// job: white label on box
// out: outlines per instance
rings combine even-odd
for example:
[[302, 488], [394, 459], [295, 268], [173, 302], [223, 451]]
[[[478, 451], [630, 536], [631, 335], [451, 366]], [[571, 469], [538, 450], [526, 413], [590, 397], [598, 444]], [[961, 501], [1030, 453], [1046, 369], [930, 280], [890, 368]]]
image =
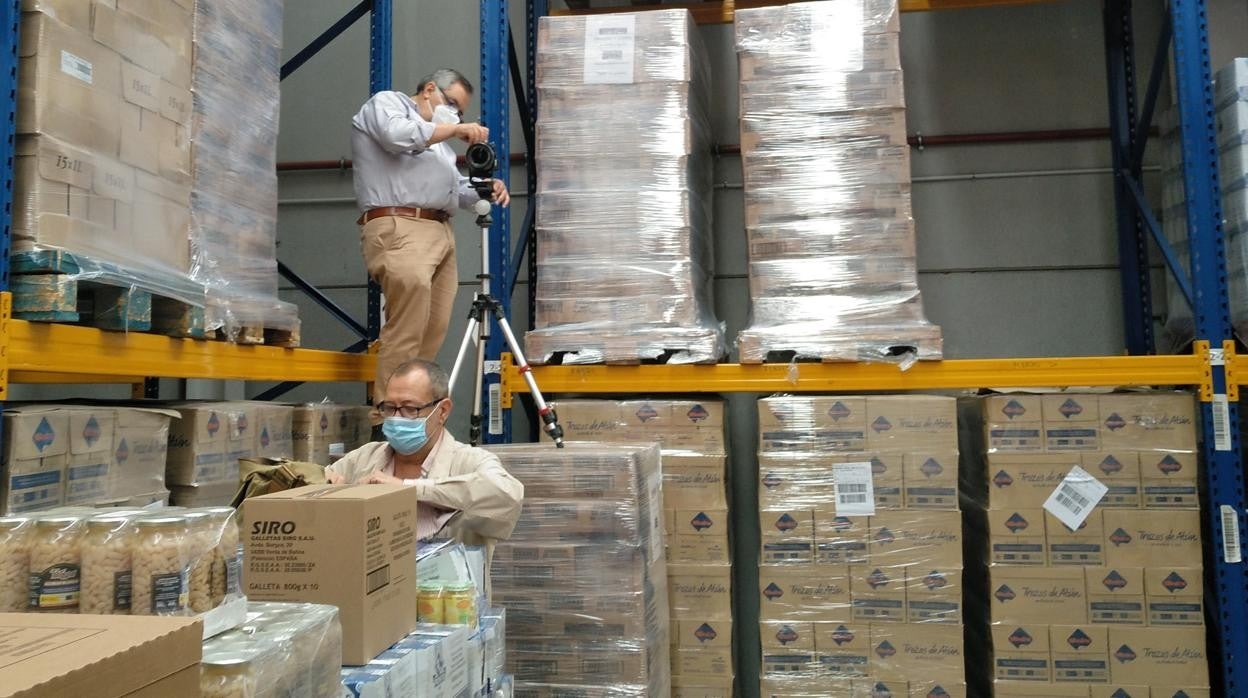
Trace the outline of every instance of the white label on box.
[[1045, 502], [1044, 509], [1056, 517], [1071, 530], [1077, 530], [1108, 491], [1108, 487], [1079, 466], [1075, 465]]
[[489, 415], [488, 416], [488, 433], [492, 435], [500, 435], [504, 433], [503, 424], [503, 412], [501, 396], [501, 384], [495, 383], [489, 385], [488, 402]]
[[91, 62], [86, 60], [67, 51], [61, 50], [61, 71], [88, 84], [93, 84], [93, 66]]
[[1231, 444], [1229, 409], [1229, 400], [1227, 394], [1215, 394], [1211, 405], [1214, 446], [1216, 451], [1231, 451]]
[[869, 461], [858, 463], [839, 463], [833, 464], [836, 515], [841, 516], [867, 516], [875, 514], [872, 465]]
[[1224, 561], [1229, 564], [1242, 563], [1242, 551], [1240, 539], [1240, 529], [1237, 511], [1229, 505], [1220, 505], [1220, 515], [1223, 528], [1223, 549]]
[[629, 84], [634, 82], [635, 22], [635, 16], [630, 14], [585, 16], [584, 84]]

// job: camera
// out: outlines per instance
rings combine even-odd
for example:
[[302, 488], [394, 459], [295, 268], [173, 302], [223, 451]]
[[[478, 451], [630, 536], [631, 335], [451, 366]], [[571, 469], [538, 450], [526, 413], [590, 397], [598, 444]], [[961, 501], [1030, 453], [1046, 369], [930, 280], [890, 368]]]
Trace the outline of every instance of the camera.
[[498, 161], [494, 148], [487, 142], [471, 144], [468, 148], [465, 155], [469, 181], [480, 198], [488, 200], [492, 197], [493, 188], [492, 179], [498, 167]]

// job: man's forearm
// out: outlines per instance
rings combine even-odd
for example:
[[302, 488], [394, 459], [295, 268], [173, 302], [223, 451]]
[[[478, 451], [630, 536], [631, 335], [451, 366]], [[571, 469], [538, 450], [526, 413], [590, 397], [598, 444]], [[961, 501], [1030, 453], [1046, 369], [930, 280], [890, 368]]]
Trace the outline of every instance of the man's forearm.
[[433, 134], [427, 141], [427, 145], [431, 145], [443, 142], [455, 137], [458, 124], [437, 124], [434, 129]]

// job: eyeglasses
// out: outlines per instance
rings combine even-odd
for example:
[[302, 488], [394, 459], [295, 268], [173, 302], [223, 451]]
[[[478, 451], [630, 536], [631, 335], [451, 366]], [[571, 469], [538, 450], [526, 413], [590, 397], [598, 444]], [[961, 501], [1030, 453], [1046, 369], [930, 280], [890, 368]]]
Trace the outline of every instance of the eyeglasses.
[[438, 405], [445, 398], [441, 398], [420, 406], [409, 404], [397, 405], [387, 402], [382, 402], [377, 405], [378, 410], [383, 417], [390, 417], [399, 416], [409, 419], [415, 419], [420, 417], [420, 412], [434, 406]]
[[443, 91], [439, 89], [441, 95], [445, 104], [455, 110], [462, 120], [464, 114], [463, 110], [456, 100], [452, 98]]

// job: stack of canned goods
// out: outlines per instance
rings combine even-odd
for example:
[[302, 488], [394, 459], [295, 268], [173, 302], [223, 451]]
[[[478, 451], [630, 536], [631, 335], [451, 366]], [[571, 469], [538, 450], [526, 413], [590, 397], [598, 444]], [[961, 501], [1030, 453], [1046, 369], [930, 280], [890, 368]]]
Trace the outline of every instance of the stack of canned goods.
[[192, 509], [170, 507], [154, 510], [66, 508], [37, 515], [0, 517], [0, 612], [44, 612], [145, 615], [191, 615], [207, 611], [240, 594], [238, 532], [234, 509], [227, 507]]
[[445, 625], [466, 625], [475, 628], [478, 623], [477, 589], [473, 582], [455, 582], [428, 581], [419, 583], [418, 592], [418, 622]]
[[248, 605], [248, 621], [245, 625], [217, 636], [205, 643], [201, 674], [201, 695], [205, 698], [283, 698], [290, 696], [313, 698], [339, 698], [342, 689], [339, 674], [341, 663], [342, 640], [337, 607], [327, 605], [292, 603], [252, 603]]

